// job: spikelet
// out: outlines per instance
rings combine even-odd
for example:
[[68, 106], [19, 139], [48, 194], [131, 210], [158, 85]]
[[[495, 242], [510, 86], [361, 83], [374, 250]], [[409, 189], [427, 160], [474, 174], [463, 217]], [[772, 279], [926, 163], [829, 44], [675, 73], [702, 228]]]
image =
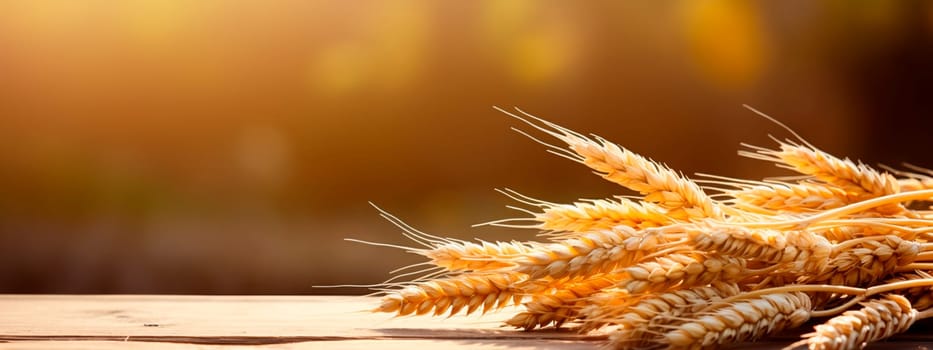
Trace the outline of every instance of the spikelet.
[[619, 281], [618, 286], [633, 294], [662, 291], [677, 287], [689, 287], [706, 285], [716, 281], [736, 282], [749, 272], [744, 259], [716, 254], [682, 254], [674, 253], [649, 261], [625, 268], [626, 275]]
[[516, 304], [520, 303], [523, 291], [517, 287], [526, 279], [521, 274], [513, 273], [477, 273], [475, 274], [466, 274], [450, 278], [429, 281], [405, 287], [400, 290], [391, 292], [382, 298], [382, 303], [373, 311], [380, 312], [391, 312], [396, 313], [400, 316], [412, 314], [421, 315], [427, 314], [440, 315], [448, 311], [453, 315], [466, 308], [466, 314], [470, 314], [480, 309], [484, 312], [506, 306], [511, 302]]
[[603, 289], [587, 298], [586, 305], [582, 307], [579, 313], [582, 321], [584, 322], [581, 329], [587, 331], [598, 329], [603, 327], [612, 322], [617, 322], [620, 316], [629, 310], [632, 305], [642, 296], [633, 295], [624, 289], [608, 287]]
[[[618, 145], [598, 137], [594, 140], [553, 123], [545, 121], [523, 112], [525, 118], [500, 110], [564, 142], [573, 153], [563, 152], [567, 157], [582, 163], [594, 170], [607, 180], [641, 193], [647, 202], [658, 204], [668, 210], [668, 216], [682, 220], [693, 218], [721, 218], [723, 214], [718, 206], [697, 184], [667, 167], [632, 152]], [[542, 126], [525, 119], [529, 118], [539, 122]], [[562, 149], [554, 147], [555, 151]]]
[[[859, 200], [863, 200], [900, 192], [899, 183], [895, 177], [888, 173], [882, 173], [862, 163], [855, 163], [848, 159], [840, 159], [810, 146], [799, 145], [787, 142], [779, 142], [779, 150], [756, 148], [757, 153], [747, 152], [740, 152], [740, 154], [754, 158], [769, 160], [806, 175], [812, 176], [816, 179], [841, 189], [851, 196], [855, 196]], [[888, 214], [895, 214], [901, 212], [903, 208], [898, 205], [891, 205], [876, 209], [880, 212]]]
[[739, 226], [725, 225], [695, 225], [691, 226], [683, 226], [695, 249], [775, 264], [790, 264], [793, 269], [808, 271], [820, 269], [832, 250], [832, 244], [825, 238], [814, 234], [808, 231], [781, 231], [761, 229], [751, 229]]
[[751, 340], [786, 329], [799, 326], [809, 320], [812, 306], [808, 294], [799, 292], [764, 295], [753, 299], [738, 301], [722, 307], [704, 315], [699, 315], [692, 319], [679, 325], [661, 338], [662, 343], [673, 349], [698, 349]]
[[657, 250], [660, 245], [668, 241], [664, 235], [656, 233], [641, 233], [629, 227], [620, 226], [610, 230], [596, 231], [584, 234], [559, 242], [539, 246], [533, 251], [514, 259], [515, 266], [514, 271], [530, 275], [533, 279], [545, 277], [556, 278], [569, 277], [586, 274], [610, 272], [616, 268], [633, 264]]
[[848, 311], [831, 319], [825, 323], [815, 327], [815, 332], [805, 335], [806, 339], [796, 345], [806, 344], [811, 350], [843, 350], [863, 348], [867, 343], [887, 338], [893, 335], [906, 331], [918, 318], [918, 311], [912, 307], [909, 301], [901, 295], [888, 294], [878, 299], [863, 303], [861, 309]]
[[708, 286], [696, 287], [657, 294], [647, 294], [630, 301], [625, 308], [610, 307], [609, 303], [615, 302], [619, 300], [608, 295], [602, 295], [593, 298], [593, 306], [583, 310], [588, 323], [599, 323], [614, 322], [617, 326], [610, 335], [609, 343], [613, 348], [622, 349], [646, 347], [651, 344], [661, 342], [662, 335], [668, 331], [665, 326], [672, 321], [679, 319], [697, 312], [722, 299], [740, 294], [740, 287], [734, 283], [714, 282]]
[[804, 275], [797, 279], [799, 283], [844, 285], [851, 286], [870, 286], [882, 280], [887, 276], [894, 273], [898, 268], [911, 263], [916, 259], [921, 249], [921, 244], [905, 240], [893, 235], [876, 237], [880, 239], [863, 239], [855, 246], [845, 245], [834, 248], [833, 254], [818, 273], [810, 275]]
[[933, 178], [927, 177], [922, 178], [917, 178], [899, 179], [898, 182], [901, 192], [921, 191], [919, 190], [933, 189]]
[[485, 271], [506, 268], [514, 265], [506, 259], [514, 256], [531, 253], [532, 248], [526, 244], [517, 241], [509, 242], [495, 242], [477, 241], [480, 243], [466, 242], [451, 242], [438, 245], [432, 249], [419, 250], [415, 252], [430, 259], [433, 264], [451, 271]]
[[726, 192], [736, 199], [736, 207], [757, 212], [769, 211], [784, 212], [806, 212], [837, 208], [857, 200], [852, 198], [841, 188], [824, 186], [808, 182], [804, 182], [797, 184], [775, 183], [765, 183], [740, 190]]
[[662, 209], [650, 203], [639, 203], [623, 198], [615, 200], [597, 200], [586, 203], [574, 203], [570, 205], [555, 205], [545, 207], [543, 211], [535, 216], [535, 220], [540, 222], [539, 229], [550, 231], [559, 231], [582, 232], [611, 229], [617, 226], [625, 226], [640, 229], [663, 226], [673, 222]]
[[525, 310], [505, 322], [507, 325], [528, 330], [538, 327], [544, 327], [553, 323], [556, 327], [560, 327], [564, 322], [576, 318], [579, 311], [586, 303], [586, 298], [615, 283], [615, 276], [609, 275], [599, 275], [580, 281], [562, 283], [559, 287], [533, 296], [531, 301], [524, 304]]

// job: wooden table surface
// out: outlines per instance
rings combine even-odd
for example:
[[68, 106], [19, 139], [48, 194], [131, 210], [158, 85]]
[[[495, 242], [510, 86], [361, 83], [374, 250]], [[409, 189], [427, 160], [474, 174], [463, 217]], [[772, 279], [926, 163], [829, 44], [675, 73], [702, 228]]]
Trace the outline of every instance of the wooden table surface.
[[[448, 349], [599, 349], [604, 338], [598, 335], [581, 335], [570, 332], [552, 330], [525, 332], [500, 327], [500, 321], [512, 314], [508, 311], [479, 317], [455, 317], [451, 318], [413, 317], [394, 318], [384, 314], [373, 314], [366, 311], [377, 304], [377, 299], [368, 297], [307, 296], [182, 296], [160, 295], [0, 295], [0, 349], [83, 349], [132, 348], [155, 349], [222, 349], [252, 347], [267, 349], [401, 349], [430, 347]], [[933, 336], [928, 335], [931, 323], [915, 325], [915, 331], [869, 348], [877, 349], [933, 349]], [[793, 342], [797, 335], [791, 334], [752, 344], [741, 344], [734, 349], [779, 349]]]

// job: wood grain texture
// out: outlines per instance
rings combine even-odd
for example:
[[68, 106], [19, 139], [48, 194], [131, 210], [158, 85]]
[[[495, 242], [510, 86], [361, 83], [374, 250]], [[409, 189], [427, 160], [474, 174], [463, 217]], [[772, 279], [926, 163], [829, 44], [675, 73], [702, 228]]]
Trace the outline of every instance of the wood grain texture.
[[[367, 297], [262, 296], [75, 295], [0, 295], [0, 349], [48, 349], [105, 348], [178, 349], [197, 347], [203, 349], [219, 349], [234, 346], [260, 346], [265, 349], [345, 349], [441, 347], [447, 349], [597, 349], [604, 337], [597, 335], [580, 335], [572, 332], [550, 330], [526, 332], [500, 327], [501, 322], [514, 312], [514, 308], [492, 315], [447, 318], [417, 317], [394, 318], [388, 315], [367, 312], [376, 304], [378, 299]], [[921, 330], [874, 347], [924, 349], [933, 339]], [[792, 342], [793, 337], [781, 337], [764, 342], [738, 346], [747, 349], [778, 349]], [[930, 328], [928, 322], [914, 328]]]

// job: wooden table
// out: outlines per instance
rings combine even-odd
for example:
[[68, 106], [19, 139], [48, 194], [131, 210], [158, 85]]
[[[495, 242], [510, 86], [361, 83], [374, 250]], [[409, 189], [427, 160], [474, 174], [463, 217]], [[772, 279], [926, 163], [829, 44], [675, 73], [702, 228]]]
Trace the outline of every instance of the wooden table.
[[[448, 318], [414, 317], [393, 318], [389, 315], [368, 313], [378, 300], [370, 297], [302, 296], [184, 296], [136, 295], [0, 295], [0, 349], [103, 349], [112, 348], [183, 349], [187, 348], [216, 349], [255, 347], [266, 349], [393, 349], [427, 348], [448, 349], [598, 349], [604, 338], [598, 335], [584, 335], [552, 330], [525, 332], [499, 327], [500, 321], [511, 315], [510, 311], [479, 317], [458, 317]], [[933, 336], [923, 334], [932, 324], [918, 324], [916, 331], [872, 347], [876, 349], [933, 349]], [[753, 344], [741, 344], [734, 349], [781, 349], [797, 337], [792, 334]]]

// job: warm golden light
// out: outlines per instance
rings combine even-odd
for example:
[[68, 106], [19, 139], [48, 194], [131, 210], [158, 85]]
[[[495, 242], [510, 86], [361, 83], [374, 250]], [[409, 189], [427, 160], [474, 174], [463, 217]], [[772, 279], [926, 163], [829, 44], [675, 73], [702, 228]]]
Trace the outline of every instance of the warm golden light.
[[746, 88], [755, 83], [765, 74], [771, 53], [769, 49], [772, 39], [767, 36], [761, 23], [760, 14], [751, 2], [739, 0], [713, 1], [683, 1], [683, 22], [686, 39], [690, 48], [690, 53], [704, 76], [715, 84], [725, 88]]
[[347, 237], [402, 244], [398, 230], [381, 220], [367, 202], [373, 201], [428, 232], [465, 238], [515, 237], [494, 229], [445, 231], [516, 214], [492, 188], [511, 187], [542, 199], [566, 202], [580, 196], [598, 198], [628, 194], [548, 155], [541, 146], [508, 130], [519, 123], [491, 109], [492, 105], [519, 107], [582, 132], [594, 132], [690, 173], [701, 171], [751, 179], [771, 171], [771, 167], [734, 157], [735, 144], [745, 141], [766, 145], [769, 132], [783, 137], [782, 130], [741, 108], [746, 103], [777, 117], [829, 152], [873, 162], [910, 162], [929, 167], [930, 96], [933, 7], [921, 2], [862, 1], [853, 3], [712, 1], [543, 3], [536, 1], [263, 1], [99, 0], [45, 1], [0, 1], [0, 292], [295, 293], [343, 293], [363, 290], [311, 290], [309, 285], [382, 281], [386, 268], [365, 269], [373, 255], [386, 267], [411, 262], [404, 254], [345, 243]]

